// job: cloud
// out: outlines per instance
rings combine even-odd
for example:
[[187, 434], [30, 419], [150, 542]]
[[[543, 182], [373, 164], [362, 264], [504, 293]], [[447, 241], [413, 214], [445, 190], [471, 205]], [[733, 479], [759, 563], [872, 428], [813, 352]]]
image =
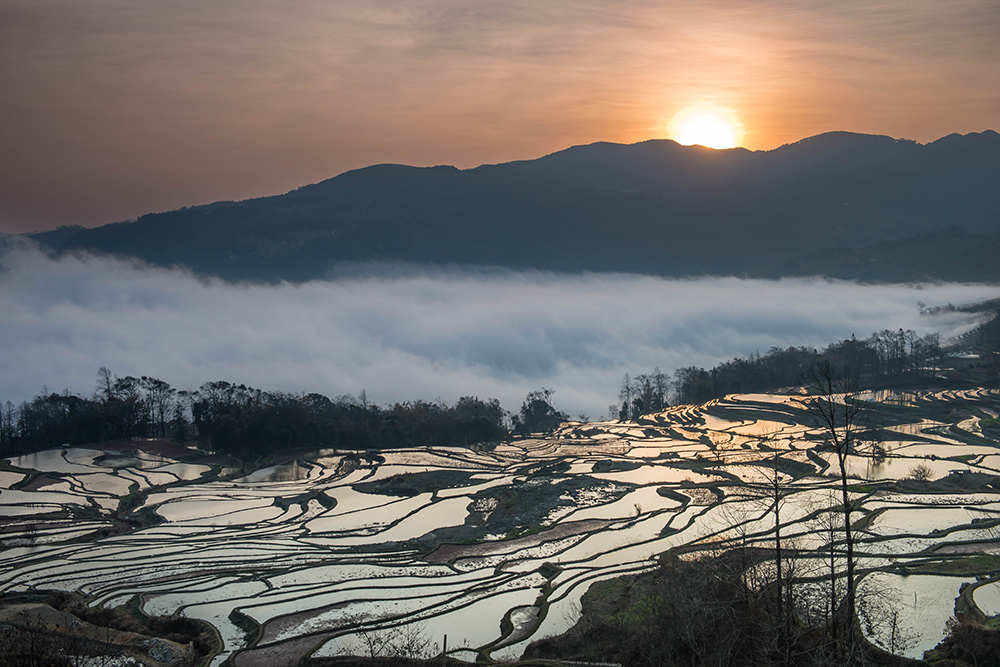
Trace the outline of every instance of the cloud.
[[219, 379], [290, 392], [315, 391], [331, 396], [365, 390], [376, 403], [441, 398], [451, 403], [462, 395], [497, 396], [507, 409], [516, 409], [527, 391], [543, 386], [555, 389], [556, 406], [573, 414], [602, 415], [613, 400], [622, 374], [693, 365], [708, 367], [733, 356], [793, 345], [821, 346], [852, 334], [862, 337], [885, 327], [954, 334], [971, 325], [966, 315], [920, 317], [916, 304], [967, 303], [1000, 296], [1000, 287], [976, 285], [866, 286], [840, 281], [790, 279], [771, 281], [713, 278], [682, 280], [619, 274], [562, 275], [539, 272], [436, 270], [358, 271], [332, 279], [295, 285], [237, 285], [198, 278], [188, 273], [86, 255], [53, 259], [20, 242], [0, 256], [0, 400], [21, 401], [43, 389], [91, 394], [98, 366], [106, 365], [119, 375], [151, 375], [184, 389]]

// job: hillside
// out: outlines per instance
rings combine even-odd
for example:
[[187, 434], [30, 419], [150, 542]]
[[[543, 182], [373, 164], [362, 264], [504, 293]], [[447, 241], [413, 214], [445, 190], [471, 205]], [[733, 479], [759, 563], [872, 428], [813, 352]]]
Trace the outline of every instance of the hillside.
[[715, 150], [658, 139], [631, 145], [600, 143], [570, 148], [538, 159], [467, 169], [379, 165], [357, 170], [277, 196], [185, 208], [92, 229], [67, 228], [33, 236], [55, 251], [87, 250], [134, 256], [157, 265], [182, 265], [203, 274], [239, 280], [305, 280], [325, 276], [345, 263], [383, 261], [524, 267], [563, 271], [627, 271], [671, 276], [713, 274], [771, 276], [816, 274], [872, 280], [1000, 280], [1000, 236], [1000, 134], [987, 132], [950, 136], [925, 145], [889, 137], [836, 132], [819, 135], [771, 151]]

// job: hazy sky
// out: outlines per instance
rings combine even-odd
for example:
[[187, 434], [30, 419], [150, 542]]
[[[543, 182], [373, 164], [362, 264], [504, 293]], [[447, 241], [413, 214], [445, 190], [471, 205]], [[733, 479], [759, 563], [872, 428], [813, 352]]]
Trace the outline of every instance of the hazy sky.
[[856, 333], [860, 338], [887, 327], [941, 332], [945, 339], [972, 326], [973, 318], [963, 313], [921, 317], [917, 301], [932, 305], [975, 302], [1000, 296], [1000, 285], [862, 285], [850, 282], [796, 279], [771, 281], [712, 278], [681, 280], [618, 274], [565, 275], [508, 271], [395, 273], [379, 266], [377, 273], [301, 284], [241, 285], [195, 278], [188, 273], [84, 255], [52, 259], [27, 246], [0, 253], [0, 402], [28, 400], [47, 384], [49, 390], [92, 394], [98, 367], [106, 365], [119, 375], [150, 375], [190, 390], [205, 382], [222, 379], [268, 389], [336, 395], [365, 391], [375, 403], [441, 398], [451, 404], [465, 394], [499, 398], [507, 409], [516, 410], [527, 392], [543, 386], [556, 390], [554, 405], [574, 415], [602, 416], [616, 398], [622, 376], [693, 365], [708, 367], [731, 357], [791, 345], [821, 346]]
[[950, 133], [1000, 129], [1000, 8], [998, 0], [683, 0], [679, 1], [565, 0], [354, 0], [0, 0], [0, 230], [21, 231], [74, 223], [93, 225], [186, 205], [278, 193], [371, 163], [453, 164], [461, 167], [535, 157], [572, 145], [601, 140], [627, 142], [664, 137], [668, 119], [694, 102], [722, 105], [736, 112], [746, 128], [745, 146], [763, 150], [821, 132], [840, 129], [930, 141]]

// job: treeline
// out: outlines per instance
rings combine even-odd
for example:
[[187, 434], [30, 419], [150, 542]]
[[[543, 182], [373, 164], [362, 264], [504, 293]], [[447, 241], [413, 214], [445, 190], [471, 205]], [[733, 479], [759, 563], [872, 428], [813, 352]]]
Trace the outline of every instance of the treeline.
[[358, 397], [346, 395], [332, 399], [317, 393], [301, 395], [265, 391], [226, 382], [212, 382], [202, 385], [191, 397], [192, 418], [201, 440], [215, 450], [245, 453], [261, 453], [298, 448], [379, 449], [420, 446], [466, 445], [502, 439], [506, 436], [505, 413], [498, 400], [465, 396], [450, 406], [442, 402], [411, 401], [384, 406], [369, 403], [364, 392]]
[[804, 347], [772, 348], [765, 354], [754, 354], [745, 358], [737, 357], [707, 370], [696, 367], [679, 368], [674, 375], [673, 388], [677, 403], [699, 403], [731, 393], [762, 392], [807, 383], [806, 374], [809, 368], [821, 361], [828, 360], [835, 366], [850, 368], [864, 385], [875, 385], [884, 380], [897, 382], [907, 376], [917, 378], [935, 377], [942, 352], [938, 333], [920, 336], [914, 331], [901, 329], [897, 331], [885, 330], [874, 333], [866, 339], [851, 338], [833, 343], [821, 351]]
[[938, 333], [920, 336], [913, 330], [883, 330], [861, 340], [854, 337], [833, 343], [821, 351], [807, 347], [772, 348], [763, 355], [757, 353], [723, 362], [708, 370], [694, 366], [678, 368], [671, 377], [656, 368], [652, 373], [633, 376], [626, 374], [623, 378], [617, 402], [608, 407], [608, 417], [624, 420], [663, 410], [672, 402], [676, 404], [697, 404], [732, 393], [764, 392], [806, 383], [808, 369], [822, 360], [828, 360], [836, 366], [851, 368], [865, 385], [875, 385], [882, 381], [898, 381], [907, 376], [917, 379], [933, 377], [937, 372], [942, 352]]
[[156, 377], [116, 377], [104, 366], [99, 370], [95, 394], [89, 398], [65, 392], [61, 394], [45, 392], [17, 406], [8, 401], [0, 409], [0, 455], [18, 454], [67, 444], [80, 445], [146, 437], [169, 437], [179, 442], [194, 439], [210, 450], [239, 454], [263, 454], [277, 450], [300, 448], [382, 449], [415, 446], [465, 445], [502, 439], [508, 435], [507, 417], [498, 400], [464, 396], [453, 405], [418, 400], [381, 406], [369, 402], [364, 391], [357, 397], [346, 395], [331, 399], [318, 393], [300, 394], [267, 391], [223, 381], [205, 383], [195, 391], [178, 390]]
[[616, 417], [621, 420], [635, 419], [642, 415], [661, 411], [669, 406], [668, 395], [671, 383], [669, 377], [657, 367], [649, 374], [642, 374], [632, 377], [627, 373], [624, 375], [619, 393], [619, 402], [609, 406], [608, 411], [609, 420]]
[[64, 444], [86, 444], [142, 437], [174, 437], [180, 440], [187, 438], [190, 432], [187, 403], [190, 392], [178, 391], [162, 380], [148, 377], [115, 377], [107, 367], [100, 367], [94, 395], [89, 398], [69, 393], [49, 393], [46, 389], [31, 400], [15, 405], [8, 401], [0, 407], [0, 450], [5, 454], [28, 452]]

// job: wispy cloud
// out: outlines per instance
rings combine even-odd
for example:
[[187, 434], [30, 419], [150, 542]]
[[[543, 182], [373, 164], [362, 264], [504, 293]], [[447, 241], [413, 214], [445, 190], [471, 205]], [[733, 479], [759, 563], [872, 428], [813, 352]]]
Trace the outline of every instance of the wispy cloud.
[[571, 276], [535, 272], [401, 271], [389, 278], [363, 274], [297, 285], [251, 286], [201, 280], [187, 273], [83, 255], [56, 260], [21, 246], [0, 258], [0, 400], [22, 401], [42, 390], [91, 393], [97, 368], [104, 364], [120, 375], [153, 375], [182, 388], [194, 388], [208, 380], [224, 379], [269, 389], [321, 392], [331, 396], [365, 390], [377, 403], [439, 397], [450, 402], [466, 394], [498, 397], [508, 409], [516, 409], [527, 391], [543, 385], [555, 389], [557, 406], [574, 414], [602, 415], [615, 396], [622, 373], [694, 365], [708, 366], [732, 356], [792, 345], [823, 345], [835, 339], [889, 327], [953, 333], [969, 325], [965, 316], [920, 317], [916, 304], [965, 303], [1000, 296], [1000, 287], [975, 285], [871, 286], [824, 280], [757, 281], [728, 278], [669, 280], [643, 276], [598, 274]]

